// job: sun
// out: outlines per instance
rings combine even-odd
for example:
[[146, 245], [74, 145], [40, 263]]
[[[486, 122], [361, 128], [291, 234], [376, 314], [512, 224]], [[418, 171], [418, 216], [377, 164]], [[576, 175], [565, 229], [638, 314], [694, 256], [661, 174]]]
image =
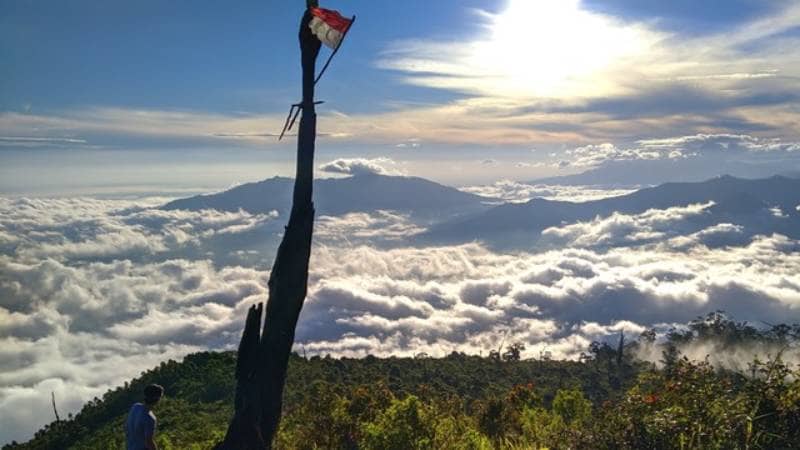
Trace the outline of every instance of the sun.
[[510, 0], [502, 13], [489, 16], [489, 38], [476, 43], [469, 64], [494, 77], [500, 90], [528, 94], [538, 97], [587, 97], [610, 94], [617, 88], [605, 75], [620, 69], [626, 62], [638, 59], [646, 54], [658, 37], [639, 25], [622, 23], [609, 17], [584, 10], [578, 0]]
[[414, 84], [476, 94], [480, 97], [501, 100], [557, 99], [565, 101], [627, 94], [634, 86], [634, 80], [642, 80], [643, 73], [656, 76], [663, 65], [663, 44], [669, 35], [645, 24], [626, 22], [585, 8], [579, 0], [509, 0], [500, 13], [479, 11], [483, 24], [472, 40], [444, 42], [410, 41], [387, 53], [381, 67], [404, 71], [408, 74], [407, 81]]

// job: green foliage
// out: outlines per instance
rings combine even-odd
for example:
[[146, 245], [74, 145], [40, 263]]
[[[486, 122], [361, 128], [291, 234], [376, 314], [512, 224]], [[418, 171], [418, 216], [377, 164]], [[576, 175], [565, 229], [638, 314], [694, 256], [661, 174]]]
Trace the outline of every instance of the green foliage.
[[364, 433], [362, 445], [365, 450], [384, 450], [427, 449], [432, 447], [435, 433], [435, 426], [433, 420], [434, 414], [416, 397], [412, 395], [402, 400], [393, 400], [390, 406], [377, 417], [375, 421], [364, 425]]
[[432, 448], [438, 449], [469, 450], [488, 450], [492, 448], [490, 440], [476, 429], [467, 416], [463, 415], [447, 415], [437, 416], [437, 420], [435, 430], [434, 440]]
[[[710, 340], [730, 346], [740, 343], [767, 343], [784, 347], [797, 346], [800, 327], [780, 325], [761, 331], [715, 313], [671, 332], [663, 344], [665, 370], [633, 358], [640, 345], [657, 345], [655, 333], [646, 332], [638, 341], [627, 342], [621, 335], [615, 346], [593, 342], [589, 355], [580, 362], [517, 359], [514, 352], [484, 358], [455, 353], [445, 357], [339, 359], [291, 356], [281, 426], [275, 442], [275, 449], [460, 449], [464, 450], [562, 448], [621, 449], [800, 449], [800, 368], [788, 366], [778, 355], [765, 362], [755, 360], [747, 374], [716, 369], [706, 362], [692, 362], [680, 355], [681, 345], [698, 340]], [[230, 353], [197, 353], [179, 362], [169, 361], [84, 406], [75, 417], [45, 426], [28, 444], [5, 445], [4, 449], [123, 449], [123, 423], [129, 406], [140, 398], [143, 386], [156, 381], [166, 387], [166, 396], [155, 409], [159, 422], [157, 441], [160, 449], [209, 449], [223, 437], [232, 412], [234, 355]]]
[[585, 424], [589, 419], [591, 415], [591, 403], [585, 399], [583, 392], [579, 390], [571, 389], [573, 390], [559, 390], [557, 393], [552, 405], [553, 412], [559, 415], [566, 423], [579, 426]]
[[189, 448], [195, 444], [202, 445], [205, 440], [210, 440], [210, 435], [226, 429], [227, 419], [232, 411], [234, 354], [203, 352], [187, 356], [181, 363], [171, 360], [163, 362], [157, 367], [142, 373], [138, 378], [104, 394], [102, 399], [96, 398], [88, 402], [74, 417], [47, 425], [36, 433], [31, 441], [16, 446], [6, 445], [3, 449], [92, 449], [123, 448], [123, 424], [126, 413], [134, 402], [141, 401], [144, 387], [154, 382], [165, 387], [166, 396], [154, 411], [159, 418], [159, 437], [164, 447]]
[[563, 440], [567, 431], [567, 427], [561, 416], [543, 408], [525, 408], [520, 416], [521, 426], [521, 441], [534, 448], [542, 448], [552, 444]]
[[777, 358], [767, 364], [757, 363], [760, 376], [747, 379], [740, 375], [716, 371], [707, 363], [694, 363], [680, 358], [671, 372], [655, 371], [642, 374], [638, 382], [614, 408], [606, 411], [604, 416], [616, 424], [616, 430], [601, 433], [606, 448], [672, 448], [695, 449], [766, 448], [796, 448], [800, 442], [800, 435], [796, 427], [800, 422], [800, 404], [797, 400], [799, 370], [792, 371]]

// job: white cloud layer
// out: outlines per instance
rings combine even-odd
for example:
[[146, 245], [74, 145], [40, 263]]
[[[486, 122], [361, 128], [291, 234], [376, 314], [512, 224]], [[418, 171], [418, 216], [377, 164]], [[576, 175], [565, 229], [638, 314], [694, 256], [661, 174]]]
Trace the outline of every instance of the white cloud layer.
[[[648, 327], [684, 321], [721, 308], [740, 320], [789, 321], [800, 316], [800, 243], [780, 235], [737, 238], [724, 245], [710, 245], [721, 237], [742, 234], [738, 224], [720, 224], [687, 234], [673, 224], [704, 214], [707, 204], [605, 218], [545, 230], [553, 250], [538, 252], [497, 252], [478, 244], [418, 248], [404, 245], [404, 239], [422, 229], [407, 217], [388, 211], [319, 218], [311, 266], [309, 294], [297, 331], [297, 346], [310, 354], [360, 355], [411, 355], [421, 351], [438, 356], [455, 351], [486, 354], [506, 336], [506, 342], [526, 342], [525, 358], [549, 352], [556, 358], [577, 358], [592, 341], [622, 330], [632, 335]], [[50, 418], [49, 394], [54, 390], [64, 414], [76, 411], [82, 402], [162, 361], [202, 349], [234, 349], [248, 305], [265, 300], [268, 269], [282, 219], [242, 213], [163, 211], [151, 207], [159, 202], [105, 201], [89, 199], [1, 199], [0, 212], [0, 422], [14, 426], [3, 428], [0, 440], [23, 439]], [[270, 234], [270, 239], [254, 240], [260, 234]]]
[[[714, 205], [712, 201], [705, 204], [697, 204], [684, 207], [674, 207], [663, 210], [655, 209], [648, 210], [641, 214], [633, 215], [623, 214], [615, 212], [611, 216], [603, 218], [597, 218], [589, 222], [579, 222], [558, 227], [551, 227], [542, 231], [542, 244], [558, 247], [615, 247], [649, 243], [665, 239], [676, 234], [675, 225], [692, 217], [704, 214], [705, 210]], [[718, 226], [713, 227], [699, 232], [700, 236], [712, 235], [725, 230]]]
[[505, 202], [516, 203], [523, 203], [535, 198], [541, 198], [558, 201], [582, 202], [623, 195], [633, 192], [636, 189], [608, 189], [601, 186], [578, 186], [543, 184], [531, 184], [509, 180], [501, 180], [489, 185], [469, 186], [459, 188], [461, 190], [485, 197], [501, 199]]
[[366, 242], [377, 243], [384, 241], [397, 241], [425, 231], [425, 228], [415, 224], [405, 215], [396, 212], [379, 210], [373, 213], [350, 213], [339, 216], [321, 216], [316, 219], [315, 237], [324, 239], [327, 243], [342, 245], [350, 245], [354, 243], [362, 243]]

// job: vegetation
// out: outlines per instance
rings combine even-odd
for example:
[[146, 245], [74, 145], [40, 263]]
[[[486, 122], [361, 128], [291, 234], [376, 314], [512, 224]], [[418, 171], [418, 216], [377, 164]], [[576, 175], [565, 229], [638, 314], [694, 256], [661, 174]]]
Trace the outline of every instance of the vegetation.
[[[291, 357], [282, 423], [276, 439], [276, 449], [516, 449], [543, 448], [767, 449], [800, 448], [800, 368], [783, 362], [780, 351], [765, 361], [753, 360], [748, 371], [738, 372], [687, 359], [680, 351], [686, 344], [710, 341], [723, 351], [737, 345], [758, 344], [764, 348], [795, 349], [800, 341], [800, 325], [778, 325], [763, 330], [730, 320], [721, 313], [714, 313], [668, 333], [666, 340], [656, 345], [654, 333], [648, 332], [627, 343], [621, 338], [615, 346], [595, 342], [581, 362], [519, 359], [523, 346], [515, 346], [516, 351], [482, 357], [453, 353], [446, 357], [336, 359], [328, 357]], [[7, 445], [3, 449], [124, 449], [122, 426], [129, 405], [136, 401], [146, 383], [157, 382], [164, 386], [168, 396], [158, 405], [159, 428], [157, 442], [162, 449], [206, 449], [221, 440], [232, 412], [234, 353], [200, 353], [188, 356], [181, 362], [169, 361], [84, 406], [78, 415], [46, 426], [28, 443]], [[662, 367], [636, 359], [645, 346], [658, 345], [663, 350]]]

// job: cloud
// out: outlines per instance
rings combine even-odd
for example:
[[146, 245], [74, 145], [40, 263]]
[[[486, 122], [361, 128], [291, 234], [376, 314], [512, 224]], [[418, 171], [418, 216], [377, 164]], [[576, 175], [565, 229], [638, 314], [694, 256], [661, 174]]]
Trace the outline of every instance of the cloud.
[[387, 175], [402, 175], [402, 172], [394, 168], [396, 164], [394, 161], [388, 158], [376, 158], [372, 159], [360, 158], [347, 159], [341, 158], [321, 165], [318, 168], [324, 172], [353, 175], [366, 175], [370, 174]]
[[379, 210], [373, 213], [350, 213], [339, 216], [319, 216], [315, 222], [315, 238], [322, 239], [327, 243], [346, 244], [369, 242], [375, 244], [385, 241], [398, 241], [425, 231], [425, 228], [413, 223], [408, 216], [396, 212]]
[[[400, 329], [433, 345], [441, 338], [444, 347], [475, 346], [470, 337], [491, 334], [524, 317], [553, 321], [556, 331], [544, 340], [560, 335], [558, 324], [579, 322], [588, 318], [602, 324], [623, 320], [641, 325], [687, 320], [714, 308], [738, 309], [742, 316], [778, 319], [800, 307], [797, 279], [792, 288], [784, 288], [780, 279], [795, 270], [800, 261], [790, 252], [795, 244], [779, 236], [758, 238], [746, 247], [712, 250], [699, 245], [687, 253], [659, 246], [606, 252], [565, 250], [537, 254], [501, 255], [472, 244], [454, 247], [381, 251], [368, 248], [347, 250], [348, 257], [335, 249], [321, 248], [314, 255], [316, 265], [323, 273], [316, 273], [326, 286], [333, 282], [337, 287], [336, 296], [323, 286], [311, 290], [298, 337], [310, 344], [319, 339], [330, 341], [334, 338], [320, 325], [331, 318], [339, 325], [334, 334], [354, 333], [359, 336], [387, 336]], [[354, 295], [365, 290], [375, 295], [373, 302], [383, 301], [392, 312], [387, 316], [362, 302], [359, 306], [348, 299], [343, 310], [337, 306], [347, 291]], [[439, 306], [433, 311], [423, 313], [397, 309], [390, 301], [397, 298], [416, 299]], [[746, 297], [753, 299], [740, 309], [734, 301]], [[751, 260], [752, 268], [742, 271], [741, 259]], [[339, 262], [336, 266], [327, 264], [328, 259]]]
[[[283, 124], [284, 117], [278, 112], [266, 114], [230, 114], [189, 110], [174, 110], [119, 107], [84, 107], [45, 114], [22, 113], [10, 111], [0, 112], [0, 137], [0, 147], [17, 148], [49, 147], [70, 148], [74, 147], [113, 150], [124, 148], [176, 148], [197, 147], [218, 148], [220, 141], [224, 140], [235, 146], [260, 146], [269, 145], [278, 147], [286, 145], [276, 139]], [[350, 133], [345, 130], [327, 130], [323, 128], [317, 134], [318, 138], [336, 140], [350, 137]], [[331, 112], [321, 117], [345, 120]], [[265, 127], [275, 133], [264, 132]]]
[[591, 145], [580, 147], [566, 151], [566, 155], [572, 159], [568, 161], [569, 165], [576, 166], [581, 168], [594, 167], [610, 161], [629, 160], [645, 160], [660, 159], [663, 157], [661, 153], [654, 151], [645, 151], [641, 149], [620, 149], [610, 143], [603, 143], [605, 144]]
[[377, 65], [400, 73], [409, 84], [457, 92], [468, 99], [452, 102], [453, 120], [465, 121], [468, 114], [477, 114], [497, 127], [512, 125], [516, 135], [535, 129], [538, 133], [529, 133], [545, 143], [544, 134], [548, 131], [564, 138], [572, 131], [584, 142], [619, 133], [636, 136], [641, 128], [656, 134], [684, 134], [707, 132], [771, 131], [798, 139], [790, 124], [796, 117], [799, 64], [785, 52], [796, 52], [798, 37], [789, 31], [800, 25], [800, 7], [786, 1], [733, 27], [710, 29], [705, 33], [679, 33], [659, 27], [664, 23], [616, 17], [589, 9], [583, 2], [552, 0], [533, 2], [517, 0], [509, 2], [499, 13], [478, 12], [479, 28], [472, 38], [448, 41], [427, 39], [398, 41], [389, 46]]
[[[664, 210], [652, 209], [636, 215], [629, 215], [616, 212], [605, 218], [597, 218], [589, 222], [579, 222], [559, 227], [553, 227], [543, 230], [541, 236], [541, 244], [559, 247], [617, 247], [631, 245], [640, 245], [663, 240], [680, 232], [679, 224], [688, 219], [705, 213], [715, 203], [710, 203], [669, 208]], [[704, 237], [716, 234], [723, 230], [718, 225], [713, 228], [701, 231], [698, 237]]]
[[[624, 144], [646, 136], [747, 133], [793, 141], [800, 140], [797, 129], [800, 82], [800, 47], [794, 30], [800, 23], [800, 8], [792, 2], [781, 2], [732, 26], [709, 29], [702, 33], [677, 32], [662, 28], [663, 21], [640, 21], [597, 12], [579, 0], [513, 0], [497, 13], [477, 12], [475, 31], [470, 38], [446, 41], [430, 39], [401, 40], [390, 44], [377, 56], [378, 67], [395, 72], [402, 83], [456, 92], [457, 98], [434, 103], [394, 105], [368, 113], [356, 114], [320, 110], [320, 136], [337, 145], [380, 145], [404, 149], [442, 145], [550, 147], [611, 143], [624, 150]], [[2, 147], [23, 147], [66, 139], [87, 141], [58, 143], [65, 146], [88, 145], [109, 149], [128, 148], [202, 147], [218, 148], [220, 142], [239, 147], [287, 146], [273, 138], [286, 120], [283, 109], [263, 114], [219, 113], [203, 111], [109, 107], [81, 108], [42, 114], [0, 112], [0, 135], [7, 137]]]
[[[800, 143], [776, 138], [768, 138], [745, 134], [702, 134], [696, 134], [654, 139], [642, 139], [624, 146], [611, 143], [593, 144], [568, 149], [551, 155], [551, 159], [559, 158], [559, 168], [572, 175], [578, 170], [581, 175], [576, 176], [574, 182], [585, 184], [651, 185], [677, 181], [701, 181], [718, 176], [728, 174], [746, 178], [762, 178], [784, 173], [790, 173], [800, 167]], [[546, 179], [542, 182], [559, 182], [554, 179]]]
[[794, 142], [784, 142], [778, 138], [763, 138], [742, 134], [697, 134], [693, 135], [660, 139], [650, 139], [637, 141], [641, 148], [661, 153], [665, 151], [702, 152], [714, 151], [719, 152], [731, 152], [739, 150], [754, 152], [791, 152], [800, 151], [800, 143]]
[[[44, 424], [54, 420], [51, 402], [51, 392], [54, 396], [61, 416], [76, 412], [89, 400], [102, 394], [129, 379], [167, 359], [180, 359], [183, 355], [202, 349], [197, 347], [155, 345], [147, 348], [92, 336], [55, 335], [33, 342], [3, 340], [3, 362], [25, 357], [25, 370], [3, 365], [0, 381], [0, 420], [4, 425], [0, 435], [0, 441], [7, 442], [14, 440], [23, 441], [31, 437], [36, 430]], [[72, 354], [64, 354], [67, 347], [72, 346]]]
[[[754, 43], [797, 25], [800, 18], [800, 8], [787, 4], [732, 29], [720, 29], [704, 35], [676, 34], [658, 29], [657, 24], [624, 20], [590, 10], [577, 0], [532, 2], [511, 1], [500, 13], [479, 12], [485, 32], [470, 40], [451, 42], [424, 40], [398, 42], [387, 50], [382, 66], [406, 73], [408, 82], [425, 86], [465, 91], [488, 97], [535, 98], [549, 97], [568, 98], [615, 97], [648, 91], [656, 80], [712, 80], [717, 83], [702, 86], [714, 90], [731, 83], [772, 78], [775, 74], [774, 67], [797, 69], [772, 53], [776, 45], [763, 45], [759, 48], [744, 50], [739, 47], [746, 43]], [[740, 55], [739, 60], [724, 60], [733, 55]], [[633, 85], [634, 80], [641, 83], [638, 90]]]
[[[499, 347], [501, 341], [526, 343], [525, 358], [548, 353], [555, 358], [578, 358], [591, 342], [620, 332], [634, 334], [645, 328], [685, 321], [719, 308], [729, 311], [739, 320], [783, 322], [800, 311], [800, 243], [780, 235], [749, 236], [736, 224], [716, 224], [696, 230], [677, 225], [703, 215], [708, 204], [613, 217], [548, 229], [545, 234], [560, 244], [547, 251], [498, 252], [476, 243], [452, 246], [416, 247], [404, 245], [403, 239], [423, 226], [402, 215], [385, 211], [318, 218], [307, 298], [297, 330], [297, 351], [345, 356], [430, 354], [438, 357], [456, 350], [479, 355]], [[266, 299], [269, 268], [274, 251], [251, 239], [279, 220], [242, 213], [163, 211], [152, 208], [158, 201], [73, 199], [2, 199], [0, 227], [0, 339], [0, 419], [15, 426], [0, 434], [2, 440], [23, 439], [49, 419], [49, 392], [55, 390], [61, 413], [75, 412], [84, 401], [162, 361], [202, 349], [235, 349], [248, 306]], [[128, 239], [128, 232], [150, 243], [146, 246], [113, 244], [102, 236], [109, 233]], [[233, 256], [228, 241], [216, 248], [209, 242], [246, 237]], [[14, 412], [22, 405], [30, 405], [22, 415]], [[155, 249], [142, 258], [142, 248]]]
[[[751, 133], [797, 141], [797, 108], [800, 74], [798, 35], [792, 31], [800, 24], [800, 7], [789, 1], [771, 2], [757, 14], [742, 15], [737, 21], [721, 21], [718, 26], [676, 30], [668, 26], [667, 19], [624, 14], [633, 8], [593, 8], [591, 2], [574, 0], [508, 1], [496, 12], [477, 11], [473, 20], [465, 21], [472, 32], [457, 39], [405, 39], [388, 44], [374, 59], [382, 69], [394, 71], [392, 79], [413, 85], [446, 90], [454, 94], [428, 104], [391, 102], [377, 97], [378, 110], [358, 114], [320, 108], [320, 136], [343, 147], [355, 144], [415, 148], [421, 141], [432, 148], [439, 144], [459, 145], [547, 147], [551, 144], [581, 145], [610, 142], [620, 146], [643, 135], [662, 136], [703, 133]], [[257, 114], [115, 107], [84, 107], [36, 114], [6, 111], [0, 114], [0, 136], [26, 138], [13, 144], [21, 148], [38, 140], [78, 139], [105, 149], [191, 147], [219, 148], [220, 143], [232, 146], [285, 148], [289, 144], [274, 139], [286, 117], [283, 109]], [[727, 13], [709, 6], [700, 10], [715, 17]], [[667, 8], [638, 7], [657, 13]], [[742, 8], [727, 8], [738, 15]]]
[[[772, 357], [779, 355], [784, 362], [791, 366], [800, 364], [800, 349], [783, 346], [766, 344], [762, 342], [754, 343], [742, 342], [734, 344], [723, 342], [716, 340], [707, 339], [705, 340], [697, 340], [677, 345], [678, 350], [683, 356], [696, 361], [707, 361], [716, 367], [720, 367], [746, 374], [751, 373], [751, 369], [754, 359], [765, 360], [767, 356]], [[636, 355], [640, 360], [648, 361], [660, 366], [663, 359], [663, 347], [654, 343], [637, 347]]]
[[605, 79], [612, 75], [617, 75], [621, 65], [631, 60], [642, 61], [666, 36], [639, 24], [626, 24], [609, 17], [583, 10], [576, 0], [534, 2], [510, 1], [502, 13], [494, 14], [483, 11], [479, 15], [487, 31], [475, 39], [464, 42], [407, 41], [398, 43], [387, 51], [380, 66], [406, 72], [408, 82], [425, 86], [449, 89], [489, 96], [564, 97], [589, 94], [600, 89], [602, 94], [620, 92], [622, 88]]
[[408, 149], [417, 149], [422, 147], [422, 144], [418, 138], [410, 138], [396, 145], [397, 148]]
[[51, 146], [64, 147], [70, 147], [83, 146], [88, 144], [86, 140], [72, 137], [52, 137], [30, 136], [0, 136], [0, 147], [4, 146], [25, 147], [31, 148], [36, 147], [47, 147]]
[[[32, 264], [12, 263], [3, 255], [0, 259], [0, 290], [3, 299], [0, 309], [0, 416], [17, 425], [0, 433], [0, 440], [24, 439], [50, 418], [48, 401], [51, 390], [55, 390], [61, 414], [73, 413], [87, 400], [169, 358], [179, 358], [188, 353], [210, 348], [231, 349], [236, 347], [247, 306], [265, 298], [267, 276], [265, 272], [237, 267], [215, 269], [210, 261], [171, 260], [152, 264], [134, 264], [128, 260], [71, 267], [52, 260]], [[28, 404], [23, 414], [14, 413], [14, 406]]]
[[660, 139], [638, 140], [635, 147], [622, 149], [611, 143], [584, 146], [565, 151], [567, 165], [580, 168], [594, 168], [616, 162], [625, 161], [671, 160], [709, 156], [728, 157], [734, 156], [755, 158], [768, 153], [780, 153], [787, 155], [800, 150], [800, 142], [784, 142], [778, 138], [763, 138], [747, 135], [715, 134], [699, 134], [687, 136]]
[[574, 186], [539, 184], [531, 184], [508, 180], [501, 180], [489, 185], [461, 187], [460, 190], [489, 198], [496, 198], [501, 199], [505, 202], [518, 203], [526, 202], [534, 198], [541, 198], [558, 201], [582, 202], [623, 195], [633, 192], [636, 189], [627, 189], [605, 188], [601, 186]]
[[125, 258], [136, 258], [142, 260], [190, 252], [202, 254], [208, 251], [219, 251], [218, 244], [224, 243], [235, 248], [240, 237], [259, 232], [274, 234], [280, 226], [276, 224], [277, 212], [253, 215], [244, 211], [230, 212], [211, 210], [192, 211], [182, 210], [161, 210], [154, 207], [165, 202], [160, 198], [131, 201], [102, 200], [83, 198], [66, 198], [62, 199], [0, 198], [0, 249], [11, 252], [24, 260], [36, 260], [51, 258], [61, 261]]

